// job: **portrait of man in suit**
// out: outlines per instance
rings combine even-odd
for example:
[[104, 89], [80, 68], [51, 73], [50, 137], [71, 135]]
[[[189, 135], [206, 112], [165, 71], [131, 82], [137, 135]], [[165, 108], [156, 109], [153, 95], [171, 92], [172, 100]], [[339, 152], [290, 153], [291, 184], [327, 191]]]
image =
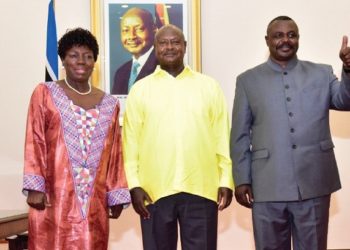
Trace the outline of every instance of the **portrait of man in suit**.
[[133, 84], [138, 80], [152, 73], [158, 64], [157, 60], [154, 54], [153, 44], [154, 42], [154, 36], [157, 29], [152, 15], [148, 10], [137, 7], [134, 7], [127, 10], [121, 18], [120, 25], [120, 29], [121, 43], [125, 49], [132, 55], [132, 58], [119, 67], [116, 71], [114, 75], [113, 85], [111, 93], [118, 95], [127, 95]]
[[104, 79], [106, 83], [105, 88], [107, 93], [111, 93], [117, 97], [121, 103], [122, 111], [124, 108], [124, 103], [129, 92], [130, 87], [137, 81], [150, 74], [153, 73], [158, 64], [154, 54], [154, 50], [153, 46], [155, 33], [159, 28], [166, 24], [173, 24], [179, 27], [187, 34], [188, 30], [188, 20], [184, 14], [188, 8], [186, 1], [173, 3], [154, 3], [154, 1], [144, 1], [141, 3], [133, 3], [127, 0], [115, 1], [105, 6], [107, 10], [104, 15], [105, 35], [105, 42], [104, 46], [105, 50], [105, 59], [104, 63], [105, 71]]

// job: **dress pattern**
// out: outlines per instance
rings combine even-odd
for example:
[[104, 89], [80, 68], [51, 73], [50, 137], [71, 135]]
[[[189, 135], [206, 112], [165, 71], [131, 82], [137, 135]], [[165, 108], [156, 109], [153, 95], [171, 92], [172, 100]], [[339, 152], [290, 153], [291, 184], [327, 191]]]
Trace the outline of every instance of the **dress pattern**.
[[71, 100], [70, 105], [75, 115], [77, 124], [77, 129], [79, 136], [80, 144], [83, 156], [83, 162], [77, 166], [73, 166], [73, 174], [76, 191], [81, 207], [82, 213], [85, 218], [86, 212], [94, 178], [93, 171], [90, 171], [90, 169], [86, 162], [87, 162], [91, 141], [92, 135], [98, 120], [99, 112], [98, 108], [86, 110], [76, 105], [75, 106]]
[[[115, 102], [114, 98], [111, 96], [104, 97], [101, 103], [97, 105], [96, 110], [87, 116], [86, 111], [77, 106], [72, 106], [72, 103], [62, 89], [55, 83], [46, 83], [52, 93], [53, 100], [56, 106], [59, 110], [62, 117], [62, 122], [64, 133], [64, 137], [68, 151], [69, 157], [71, 164], [72, 175], [74, 179], [75, 190], [77, 198], [81, 206], [81, 214], [83, 218], [86, 218], [89, 206], [89, 200], [94, 182], [99, 161], [103, 146], [104, 139], [107, 133], [110, 122], [109, 118], [110, 118], [114, 110], [114, 105], [109, 105], [113, 102]], [[108, 114], [92, 118], [92, 116], [97, 114], [96, 111], [99, 114]], [[90, 121], [82, 120], [88, 118]], [[84, 117], [80, 117], [82, 113]], [[90, 129], [92, 125], [94, 127]]]

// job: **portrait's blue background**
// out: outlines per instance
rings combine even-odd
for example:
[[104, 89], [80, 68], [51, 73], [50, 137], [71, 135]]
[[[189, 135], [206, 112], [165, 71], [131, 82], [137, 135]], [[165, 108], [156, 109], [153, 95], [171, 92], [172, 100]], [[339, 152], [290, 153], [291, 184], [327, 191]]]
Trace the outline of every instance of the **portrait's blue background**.
[[[155, 4], [127, 4], [127, 8], [125, 4], [108, 4], [108, 11], [109, 27], [105, 27], [106, 30], [108, 30], [109, 37], [105, 39], [109, 39], [109, 51], [110, 52], [106, 51], [106, 56], [109, 55], [109, 59], [110, 65], [108, 70], [110, 77], [110, 84], [109, 82], [110, 89], [112, 89], [114, 76], [115, 71], [123, 64], [127, 61], [131, 59], [131, 54], [125, 50], [121, 43], [120, 30], [120, 19], [127, 10], [131, 8], [136, 7], [142, 8], [147, 10], [152, 14], [155, 20]], [[167, 8], [169, 17], [169, 22], [177, 26], [182, 29], [184, 24], [183, 11], [183, 4], [165, 4], [171, 8]]]

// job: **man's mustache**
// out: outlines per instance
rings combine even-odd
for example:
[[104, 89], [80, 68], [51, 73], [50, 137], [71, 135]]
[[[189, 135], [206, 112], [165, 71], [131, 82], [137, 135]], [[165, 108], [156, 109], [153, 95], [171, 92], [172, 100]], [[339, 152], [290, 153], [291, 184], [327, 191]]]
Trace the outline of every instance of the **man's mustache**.
[[284, 42], [280, 44], [278, 46], [277, 44], [277, 49], [285, 48], [292, 49], [295, 47], [288, 42]]

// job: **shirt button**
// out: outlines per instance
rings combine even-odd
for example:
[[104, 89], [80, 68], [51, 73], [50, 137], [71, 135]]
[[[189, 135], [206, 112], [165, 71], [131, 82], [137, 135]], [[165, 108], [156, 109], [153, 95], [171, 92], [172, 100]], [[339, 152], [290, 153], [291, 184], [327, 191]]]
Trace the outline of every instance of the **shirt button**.
[[293, 113], [291, 112], [290, 112], [287, 114], [291, 117], [293, 117]]
[[292, 127], [290, 130], [291, 133], [294, 133], [295, 131], [294, 127], [293, 129]]
[[285, 75], [289, 74], [287, 72], [283, 72], [284, 76]]
[[285, 89], [289, 89], [289, 85], [285, 85]]
[[298, 147], [296, 145], [292, 145], [292, 148], [295, 149]]
[[289, 102], [292, 100], [290, 99], [292, 98], [288, 97], [285, 99]]

